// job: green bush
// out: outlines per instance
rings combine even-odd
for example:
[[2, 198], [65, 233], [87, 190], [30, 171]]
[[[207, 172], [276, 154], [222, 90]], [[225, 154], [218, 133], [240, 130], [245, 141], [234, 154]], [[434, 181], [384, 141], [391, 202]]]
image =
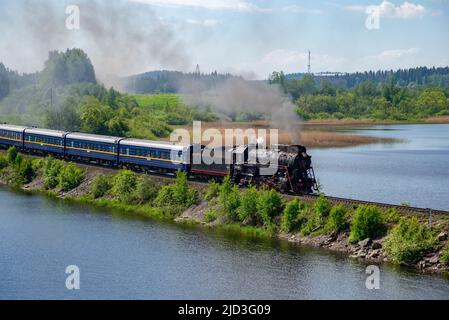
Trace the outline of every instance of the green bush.
[[315, 202], [314, 205], [314, 211], [322, 217], [324, 218], [328, 216], [330, 212], [331, 208], [331, 205], [329, 201], [326, 197], [325, 195], [321, 194]]
[[9, 164], [7, 159], [4, 155], [0, 153], [0, 170], [5, 168], [10, 165]]
[[318, 211], [309, 208], [309, 209], [305, 211], [306, 216], [305, 217], [306, 222], [304, 224], [301, 229], [302, 234], [307, 236], [323, 227], [325, 222], [323, 217]]
[[238, 217], [238, 209], [240, 205], [240, 194], [239, 190], [237, 186], [231, 183], [229, 177], [226, 177], [220, 187], [219, 197], [220, 203], [227, 217], [232, 221], [236, 221]]
[[441, 263], [445, 265], [445, 266], [449, 266], [449, 243], [447, 243], [445, 247], [441, 253], [440, 259]]
[[127, 203], [131, 201], [131, 197], [136, 187], [137, 182], [137, 178], [135, 173], [129, 170], [120, 170], [118, 174], [114, 177], [112, 190], [112, 194], [118, 199], [123, 202]]
[[7, 152], [7, 161], [12, 164], [15, 163], [16, 158], [18, 154], [18, 152], [17, 148], [13, 146], [14, 147], [10, 147]]
[[46, 189], [52, 189], [56, 187], [59, 183], [58, 177], [64, 165], [64, 164], [61, 160], [57, 160], [51, 157], [46, 157], [48, 158], [45, 158], [42, 165], [43, 177], [44, 185]]
[[396, 209], [392, 208], [388, 209], [384, 212], [385, 223], [395, 223], [399, 222], [400, 218], [399, 214]]
[[350, 241], [353, 243], [368, 238], [374, 238], [382, 235], [385, 231], [385, 227], [384, 218], [382, 213], [377, 206], [367, 206], [363, 205], [358, 207], [354, 215], [351, 223], [350, 232]]
[[281, 219], [281, 230], [285, 232], [289, 232], [295, 228], [297, 224], [298, 216], [299, 213], [301, 208], [300, 202], [298, 198], [295, 198], [295, 199], [287, 203], [284, 209]]
[[23, 156], [21, 154], [17, 154], [14, 161], [13, 162], [13, 166], [18, 169], [19, 169], [21, 165], [24, 160]]
[[109, 175], [99, 174], [101, 175], [98, 175], [93, 179], [90, 192], [94, 198], [98, 198], [102, 197], [108, 193], [111, 189], [113, 184], [112, 183], [112, 177]]
[[62, 191], [69, 191], [77, 187], [83, 182], [84, 178], [84, 172], [82, 169], [71, 163], [62, 167], [58, 177], [58, 184]]
[[328, 217], [332, 207], [329, 201], [325, 196], [326, 195], [321, 194], [314, 203], [311, 209], [313, 210], [308, 210], [307, 215], [305, 218], [306, 222], [301, 229], [301, 233], [304, 235], [309, 235], [315, 232], [325, 226], [327, 218]]
[[185, 172], [178, 171], [175, 184], [172, 184], [163, 186], [159, 191], [155, 200], [155, 204], [160, 207], [165, 207], [172, 206], [176, 207], [174, 211], [178, 211], [179, 209], [188, 207], [196, 203], [198, 199], [198, 194], [196, 190], [189, 188], [187, 181], [187, 176]]
[[261, 190], [260, 193], [257, 204], [257, 209], [258, 215], [261, 219], [265, 226], [271, 224], [273, 218], [281, 214], [283, 209], [283, 199], [281, 195], [277, 191], [273, 190]]
[[136, 189], [134, 195], [135, 201], [140, 204], [143, 203], [154, 200], [157, 197], [158, 193], [158, 188], [149, 177], [141, 175], [137, 180], [137, 182]]
[[340, 204], [333, 207], [332, 208], [329, 214], [325, 227], [326, 232], [337, 232], [342, 230], [345, 228], [347, 220], [347, 214], [345, 206], [342, 204]]
[[40, 171], [43, 167], [44, 166], [45, 158], [37, 158], [32, 160], [32, 164], [33, 168], [35, 171], [36, 172]]
[[257, 206], [259, 191], [253, 186], [251, 186], [242, 193], [240, 206], [238, 209], [238, 216], [241, 221], [250, 220], [255, 221], [257, 217]]
[[32, 161], [28, 160], [21, 160], [20, 165], [17, 169], [20, 181], [18, 181], [19, 183], [24, 184], [30, 183], [34, 178], [35, 176], [35, 171], [32, 164]]
[[204, 221], [207, 223], [213, 222], [214, 221], [218, 218], [218, 214], [216, 210], [212, 208], [210, 208], [205, 211]]
[[188, 185], [187, 174], [186, 172], [178, 171], [176, 175], [176, 179], [175, 183], [173, 187], [173, 195], [175, 204], [188, 207], [196, 203], [198, 199], [198, 195], [196, 190], [190, 189]]
[[166, 207], [164, 206], [174, 205], [174, 185], [164, 185], [159, 191], [157, 196], [155, 200], [155, 204], [160, 207]]
[[220, 184], [213, 180], [210, 180], [208, 184], [208, 187], [206, 193], [204, 197], [204, 200], [208, 201], [211, 200], [219, 195], [220, 189]]
[[401, 218], [398, 224], [392, 229], [390, 231], [384, 244], [385, 251], [393, 262], [398, 263], [404, 262], [405, 263], [413, 263], [421, 260], [424, 254], [433, 249], [438, 243], [435, 233], [427, 227], [419, 223], [418, 219], [414, 217], [412, 218]]

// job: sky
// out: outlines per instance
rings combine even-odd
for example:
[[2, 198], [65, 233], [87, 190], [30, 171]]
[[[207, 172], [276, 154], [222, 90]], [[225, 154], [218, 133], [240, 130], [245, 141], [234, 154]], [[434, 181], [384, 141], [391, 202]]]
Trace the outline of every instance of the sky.
[[[158, 69], [193, 71], [198, 63], [202, 72], [229, 72], [253, 79], [264, 79], [274, 70], [288, 73], [307, 71], [307, 50], [311, 51], [311, 72], [349, 72], [370, 70], [406, 68], [420, 66], [449, 66], [449, 0], [390, 0], [386, 1], [372, 0], [303, 0], [127, 0], [97, 1], [77, 0], [0, 0], [0, 61], [10, 68], [23, 72], [33, 72], [41, 69], [49, 50], [79, 47], [88, 53], [99, 73], [123, 76]], [[68, 30], [65, 25], [67, 5], [77, 5], [80, 10], [80, 27], [75, 30]]]

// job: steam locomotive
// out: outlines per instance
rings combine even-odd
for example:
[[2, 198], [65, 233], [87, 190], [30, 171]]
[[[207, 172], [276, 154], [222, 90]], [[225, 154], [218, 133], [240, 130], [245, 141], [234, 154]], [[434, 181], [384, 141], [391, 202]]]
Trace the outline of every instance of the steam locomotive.
[[[235, 183], [242, 187], [253, 185], [258, 187], [265, 186], [272, 188], [284, 193], [301, 194], [311, 193], [317, 190], [316, 180], [311, 162], [311, 156], [307, 154], [306, 147], [299, 145], [277, 145], [270, 149], [263, 148], [258, 145], [244, 145], [227, 148], [212, 148], [202, 145], [182, 145], [169, 142], [152, 141], [138, 139], [53, 130], [5, 124], [0, 124], [0, 146], [7, 147], [15, 146], [21, 151], [44, 156], [49, 155], [59, 158], [74, 161], [99, 164], [116, 167], [123, 167], [143, 172], [173, 175], [179, 170], [186, 172], [192, 179], [203, 180], [221, 180], [227, 176]], [[213, 156], [213, 161], [208, 160]]]

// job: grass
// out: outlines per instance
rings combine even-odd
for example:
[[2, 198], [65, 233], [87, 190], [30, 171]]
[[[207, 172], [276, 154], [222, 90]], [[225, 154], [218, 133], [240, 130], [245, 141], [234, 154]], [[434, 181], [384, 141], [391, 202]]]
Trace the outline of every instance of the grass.
[[430, 117], [425, 120], [426, 123], [449, 123], [449, 116], [433, 116], [435, 117]]
[[135, 95], [133, 96], [136, 100], [140, 107], [146, 109], [151, 108], [151, 109], [155, 108], [160, 109], [166, 107], [167, 105], [171, 107], [180, 105], [180, 99], [178, 95], [172, 94], [143, 94], [141, 95]]

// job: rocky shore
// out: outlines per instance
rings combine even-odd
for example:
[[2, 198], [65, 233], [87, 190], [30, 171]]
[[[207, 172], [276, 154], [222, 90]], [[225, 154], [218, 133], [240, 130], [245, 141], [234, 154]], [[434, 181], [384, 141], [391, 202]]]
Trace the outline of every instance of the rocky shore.
[[[367, 238], [353, 245], [349, 240], [349, 231], [343, 231], [338, 233], [334, 233], [330, 235], [303, 236], [298, 233], [280, 233], [275, 236], [280, 240], [300, 245], [315, 247], [342, 253], [353, 259], [358, 259], [377, 264], [390, 262], [384, 250], [384, 242], [386, 237], [375, 239]], [[414, 264], [408, 264], [402, 263], [401, 266], [414, 269], [424, 273], [444, 273], [449, 270], [440, 262], [441, 249], [427, 254], [423, 259]], [[208, 208], [208, 203], [203, 200], [200, 204], [185, 211], [174, 221], [179, 222], [191, 222], [202, 225], [209, 226], [217, 225], [217, 220], [211, 223], [205, 222], [205, 212]], [[448, 232], [440, 232], [437, 237], [439, 242], [443, 245], [448, 239]]]
[[[267, 234], [280, 240], [301, 245], [317, 247], [336, 252], [342, 253], [353, 259], [359, 259], [375, 263], [379, 263], [390, 262], [384, 250], [384, 242], [386, 237], [375, 239], [368, 238], [354, 244], [349, 241], [349, 230], [345, 230], [337, 233], [304, 236], [299, 233], [275, 233]], [[99, 167], [84, 165], [80, 165], [85, 171], [85, 177], [83, 182], [75, 188], [67, 192], [63, 192], [59, 190], [50, 190], [52, 195], [62, 199], [67, 198], [76, 201], [88, 195], [90, 191], [92, 182], [97, 175], [106, 173], [110, 174], [115, 172], [115, 170]], [[217, 219], [211, 222], [207, 221], [207, 211], [212, 205], [208, 202], [203, 200], [196, 205], [191, 207], [184, 211], [174, 219], [174, 223], [193, 224], [208, 227], [212, 227], [227, 226], [224, 222]], [[423, 259], [413, 264], [402, 264], [403, 266], [416, 269], [422, 272], [429, 273], [442, 273], [447, 271], [447, 269], [440, 260], [441, 248], [437, 251], [431, 252], [425, 255]], [[37, 192], [48, 194], [44, 187], [42, 179], [36, 178], [31, 183], [23, 185], [21, 188], [26, 191]], [[448, 231], [441, 231], [437, 237], [442, 249], [444, 243], [448, 241]], [[435, 219], [433, 222], [435, 226], [439, 225], [441, 230], [447, 230], [448, 219], [442, 220]], [[262, 233], [264, 230], [251, 225], [251, 223], [241, 223], [235, 226], [243, 231], [246, 226]], [[174, 179], [163, 177], [156, 177], [155, 181], [161, 185], [172, 183]], [[202, 193], [208, 185], [191, 182], [191, 186]], [[139, 205], [133, 205], [128, 212], [139, 212]], [[7, 185], [11, 185], [9, 181], [0, 176], [0, 184]], [[106, 195], [104, 200], [108, 200]]]

